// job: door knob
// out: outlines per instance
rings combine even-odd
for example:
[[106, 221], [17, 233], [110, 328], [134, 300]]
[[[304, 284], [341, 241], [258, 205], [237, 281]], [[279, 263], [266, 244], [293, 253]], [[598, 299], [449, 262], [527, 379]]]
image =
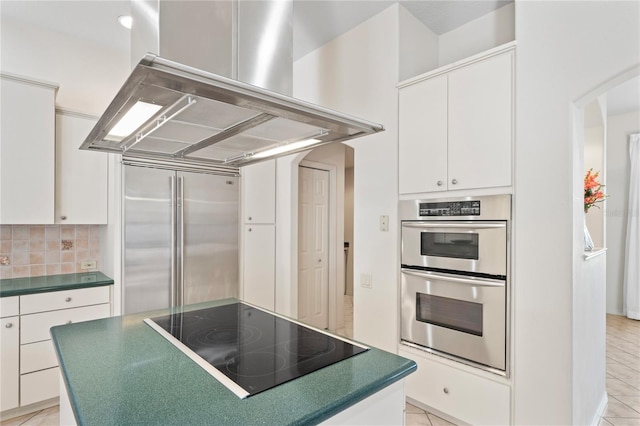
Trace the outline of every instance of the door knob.
[[66, 297], [65, 300], [65, 302], [69, 302], [73, 299], [70, 297]]
[[60, 217], [62, 221], [63, 220], [66, 220], [67, 218], [68, 217], [64, 215]]
[[449, 390], [446, 386], [444, 389], [443, 387], [443, 391], [445, 394], [449, 394]]
[[320, 259], [318, 259], [318, 263], [321, 263], [323, 261]]
[[455, 185], [456, 184], [459, 182], [455, 179], [454, 179], [450, 182]]
[[443, 184], [443, 182], [441, 181], [437, 181], [437, 186], [442, 186]]
[[4, 326], [7, 328], [12, 328], [13, 326], [13, 324], [12, 323], [8, 323]]
[[72, 322], [73, 321], [69, 320], [65, 323], [68, 324], [72, 324]]

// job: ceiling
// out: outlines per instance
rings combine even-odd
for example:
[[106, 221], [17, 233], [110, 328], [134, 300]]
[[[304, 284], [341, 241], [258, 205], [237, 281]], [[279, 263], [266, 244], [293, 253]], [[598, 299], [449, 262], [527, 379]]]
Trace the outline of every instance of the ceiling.
[[[128, 55], [130, 40], [128, 31], [117, 23], [117, 16], [128, 14], [130, 9], [130, 1], [112, 0], [74, 0], [70, 1], [44, 0], [27, 1], [23, 0], [1, 0], [0, 5], [0, 13], [5, 16], [55, 31], [79, 37], [123, 51]], [[294, 0], [294, 39], [293, 54], [295, 60], [314, 50], [385, 9], [395, 2], [386, 0]], [[511, 2], [512, 0], [401, 0], [399, 2], [436, 34], [445, 33]], [[608, 113], [612, 115], [640, 109], [640, 77], [611, 90], [608, 95]]]
[[[42, 0], [38, 1], [10, 0], [1, 0], [0, 9], [3, 16], [7, 16], [53, 30], [75, 36], [81, 37], [119, 49], [128, 50], [129, 42], [128, 33], [117, 22], [117, 16], [129, 14], [130, 1], [114, 0], [71, 0]], [[385, 0], [294, 0], [294, 61], [370, 18], [396, 2]], [[442, 34], [509, 3], [514, 0], [401, 0], [400, 3], [404, 6], [436, 34]]]

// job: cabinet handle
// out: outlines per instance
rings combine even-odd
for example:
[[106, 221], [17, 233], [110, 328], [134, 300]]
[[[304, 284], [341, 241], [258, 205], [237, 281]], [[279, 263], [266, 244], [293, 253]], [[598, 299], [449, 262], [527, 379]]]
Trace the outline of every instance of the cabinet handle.
[[73, 299], [70, 297], [66, 297], [65, 300], [65, 302], [69, 302]]
[[251, 221], [252, 219], [251, 215], [250, 217], [249, 215], [248, 220]]
[[459, 182], [455, 179], [454, 179], [450, 182], [455, 185], [456, 184]]
[[67, 218], [68, 217], [64, 215], [60, 217], [62, 221], [63, 220], [66, 220]]
[[4, 326], [7, 328], [12, 328], [13, 326], [13, 324], [12, 323], [8, 323]]
[[442, 186], [443, 184], [443, 182], [441, 181], [437, 181], [437, 186]]
[[446, 386], [444, 389], [443, 387], [443, 391], [445, 394], [449, 394], [449, 390]]
[[252, 228], [248, 228], [248, 232], [252, 232]]
[[72, 324], [72, 322], [73, 321], [69, 320], [65, 323], [68, 324]]

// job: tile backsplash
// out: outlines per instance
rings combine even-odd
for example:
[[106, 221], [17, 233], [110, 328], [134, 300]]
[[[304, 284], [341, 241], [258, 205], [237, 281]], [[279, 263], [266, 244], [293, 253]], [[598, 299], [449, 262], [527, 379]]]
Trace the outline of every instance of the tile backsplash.
[[[0, 225], [0, 279], [27, 277], [94, 271], [100, 269], [100, 225]], [[96, 261], [96, 269], [80, 269], [82, 261]]]

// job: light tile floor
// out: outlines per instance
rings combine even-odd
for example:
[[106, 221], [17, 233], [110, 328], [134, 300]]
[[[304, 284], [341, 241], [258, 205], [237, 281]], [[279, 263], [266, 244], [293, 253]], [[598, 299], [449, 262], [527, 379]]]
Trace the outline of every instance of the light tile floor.
[[[607, 340], [606, 344], [607, 368], [606, 384], [609, 402], [603, 417], [600, 422], [600, 426], [640, 426], [640, 322], [619, 316], [607, 315]], [[47, 426], [59, 424], [59, 407], [55, 406], [41, 411], [1, 422], [0, 426]], [[433, 414], [407, 403], [406, 408], [406, 426], [451, 426], [451, 423]], [[352, 297], [346, 296], [345, 301], [345, 327], [336, 332], [351, 339], [353, 335], [353, 314]]]

